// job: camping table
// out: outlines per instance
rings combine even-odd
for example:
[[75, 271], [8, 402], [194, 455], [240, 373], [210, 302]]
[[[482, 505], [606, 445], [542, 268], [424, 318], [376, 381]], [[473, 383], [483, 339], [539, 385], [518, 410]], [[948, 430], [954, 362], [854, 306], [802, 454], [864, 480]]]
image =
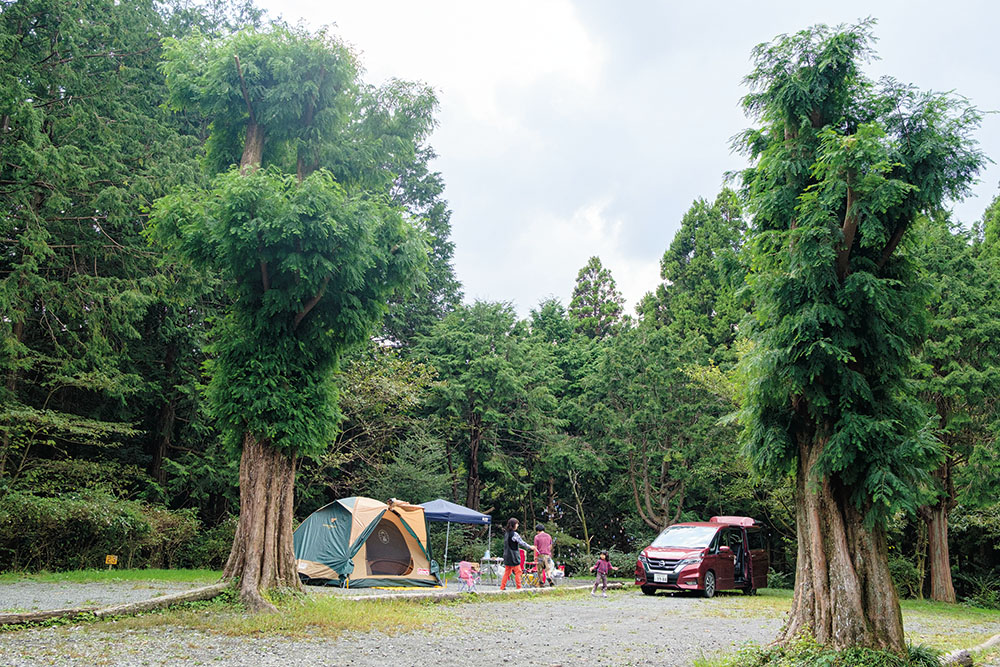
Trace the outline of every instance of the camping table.
[[502, 566], [503, 559], [499, 557], [484, 558], [480, 560], [480, 568], [481, 580], [482, 584], [499, 585], [499, 570]]

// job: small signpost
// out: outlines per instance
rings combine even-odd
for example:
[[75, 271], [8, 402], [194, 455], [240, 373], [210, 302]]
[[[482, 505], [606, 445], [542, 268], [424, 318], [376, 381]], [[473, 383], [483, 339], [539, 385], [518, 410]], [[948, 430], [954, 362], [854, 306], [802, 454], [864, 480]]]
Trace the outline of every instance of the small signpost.
[[117, 555], [112, 555], [108, 554], [110, 555], [106, 555], [105, 563], [108, 565], [108, 569], [111, 570], [113, 566], [118, 563], [118, 559]]

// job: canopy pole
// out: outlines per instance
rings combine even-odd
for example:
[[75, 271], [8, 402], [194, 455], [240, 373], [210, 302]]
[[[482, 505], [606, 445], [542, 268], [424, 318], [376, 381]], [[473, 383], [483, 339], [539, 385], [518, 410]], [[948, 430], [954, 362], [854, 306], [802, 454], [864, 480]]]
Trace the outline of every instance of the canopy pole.
[[447, 567], [448, 549], [450, 533], [450, 522], [451, 521], [447, 522], [446, 535], [446, 541], [444, 559], [444, 571], [443, 575], [444, 577], [445, 587], [447, 587]]

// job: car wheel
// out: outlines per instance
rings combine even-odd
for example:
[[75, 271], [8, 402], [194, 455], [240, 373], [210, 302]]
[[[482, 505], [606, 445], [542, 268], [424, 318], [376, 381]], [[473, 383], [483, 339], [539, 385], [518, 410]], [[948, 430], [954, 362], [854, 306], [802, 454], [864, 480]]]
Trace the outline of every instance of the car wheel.
[[641, 590], [644, 595], [651, 596], [656, 594], [656, 588], [651, 586], [641, 586]]
[[706, 598], [712, 598], [716, 591], [716, 581], [714, 572], [709, 571], [705, 574], [704, 585], [702, 595]]
[[747, 587], [742, 589], [743, 594], [746, 595], [752, 596], [757, 594], [757, 588], [751, 587]]

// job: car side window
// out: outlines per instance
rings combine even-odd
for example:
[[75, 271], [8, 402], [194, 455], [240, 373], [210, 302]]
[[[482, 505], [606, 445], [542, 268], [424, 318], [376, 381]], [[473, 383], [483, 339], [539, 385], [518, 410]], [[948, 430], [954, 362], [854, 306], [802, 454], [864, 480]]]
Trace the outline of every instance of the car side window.
[[726, 531], [725, 540], [725, 544], [731, 548], [734, 552], [739, 551], [742, 547], [742, 534], [740, 530], [731, 528]]
[[748, 545], [751, 550], [766, 550], [766, 545], [764, 533], [760, 530], [748, 530]]

